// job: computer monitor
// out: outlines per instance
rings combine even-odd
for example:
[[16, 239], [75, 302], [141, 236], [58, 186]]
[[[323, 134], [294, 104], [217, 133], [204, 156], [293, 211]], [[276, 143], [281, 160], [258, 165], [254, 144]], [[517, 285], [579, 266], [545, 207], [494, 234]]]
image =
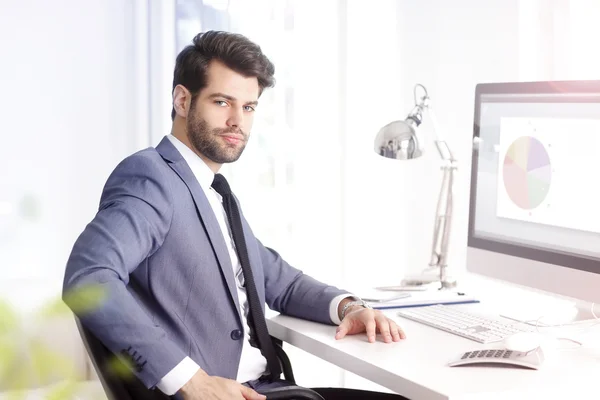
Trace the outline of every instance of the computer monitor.
[[476, 86], [467, 259], [467, 271], [590, 303], [600, 303], [600, 165], [600, 81], [556, 81], [552, 82], [480, 83]]

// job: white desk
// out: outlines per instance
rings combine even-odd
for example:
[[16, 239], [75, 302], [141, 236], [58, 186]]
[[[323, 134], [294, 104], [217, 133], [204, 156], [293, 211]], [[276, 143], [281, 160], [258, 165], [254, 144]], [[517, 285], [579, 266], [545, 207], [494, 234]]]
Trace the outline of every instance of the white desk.
[[[408, 336], [406, 340], [385, 345], [379, 338], [377, 343], [368, 343], [365, 336], [350, 336], [338, 341], [334, 340], [335, 327], [279, 315], [268, 320], [268, 328], [272, 335], [329, 362], [414, 400], [471, 400], [475, 399], [490, 400], [525, 399], [529, 400], [546, 399], [600, 399], [600, 389], [595, 383], [600, 375], [600, 348], [589, 347], [588, 342], [584, 346], [574, 350], [558, 350], [548, 354], [543, 368], [538, 371], [512, 368], [492, 367], [447, 367], [446, 363], [462, 352], [482, 348], [501, 348], [501, 344], [485, 345], [408, 320], [396, 316], [394, 310], [387, 310], [386, 314], [401, 324]], [[600, 325], [596, 325], [583, 335], [600, 338]], [[479, 304], [454, 306], [470, 308], [483, 306]]]

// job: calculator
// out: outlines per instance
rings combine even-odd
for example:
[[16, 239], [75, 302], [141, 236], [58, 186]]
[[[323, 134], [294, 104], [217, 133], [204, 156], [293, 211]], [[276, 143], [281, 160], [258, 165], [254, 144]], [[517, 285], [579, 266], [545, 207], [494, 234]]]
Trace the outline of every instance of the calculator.
[[462, 354], [448, 364], [450, 367], [467, 366], [471, 365], [476, 366], [507, 366], [520, 367], [537, 370], [541, 367], [544, 361], [544, 355], [540, 346], [538, 348], [527, 353], [502, 349], [485, 349], [469, 351]]

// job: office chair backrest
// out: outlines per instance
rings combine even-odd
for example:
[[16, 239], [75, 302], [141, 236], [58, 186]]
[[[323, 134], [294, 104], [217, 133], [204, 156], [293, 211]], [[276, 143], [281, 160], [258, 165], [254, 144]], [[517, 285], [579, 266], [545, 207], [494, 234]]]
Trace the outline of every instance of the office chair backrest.
[[109, 400], [167, 400], [171, 398], [158, 390], [150, 390], [146, 388], [138, 378], [133, 375], [127, 378], [120, 377], [115, 370], [114, 365], [115, 357], [111, 351], [86, 328], [82, 325], [79, 319], [75, 317], [78, 329], [82, 339], [106, 394]]

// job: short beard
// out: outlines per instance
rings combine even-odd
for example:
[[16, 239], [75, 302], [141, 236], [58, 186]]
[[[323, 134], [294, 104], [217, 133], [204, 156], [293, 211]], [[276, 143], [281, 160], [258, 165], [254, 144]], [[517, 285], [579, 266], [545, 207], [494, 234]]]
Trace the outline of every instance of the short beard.
[[[197, 152], [203, 155], [212, 161], [219, 164], [231, 163], [237, 161], [240, 157], [245, 148], [247, 142], [247, 138], [245, 133], [239, 129], [233, 128], [216, 128], [210, 129], [207, 122], [200, 117], [195, 117], [194, 108], [191, 108], [187, 120], [187, 135], [190, 142]], [[229, 146], [219, 141], [218, 136], [228, 133], [240, 134], [244, 137], [243, 142], [238, 146]]]

